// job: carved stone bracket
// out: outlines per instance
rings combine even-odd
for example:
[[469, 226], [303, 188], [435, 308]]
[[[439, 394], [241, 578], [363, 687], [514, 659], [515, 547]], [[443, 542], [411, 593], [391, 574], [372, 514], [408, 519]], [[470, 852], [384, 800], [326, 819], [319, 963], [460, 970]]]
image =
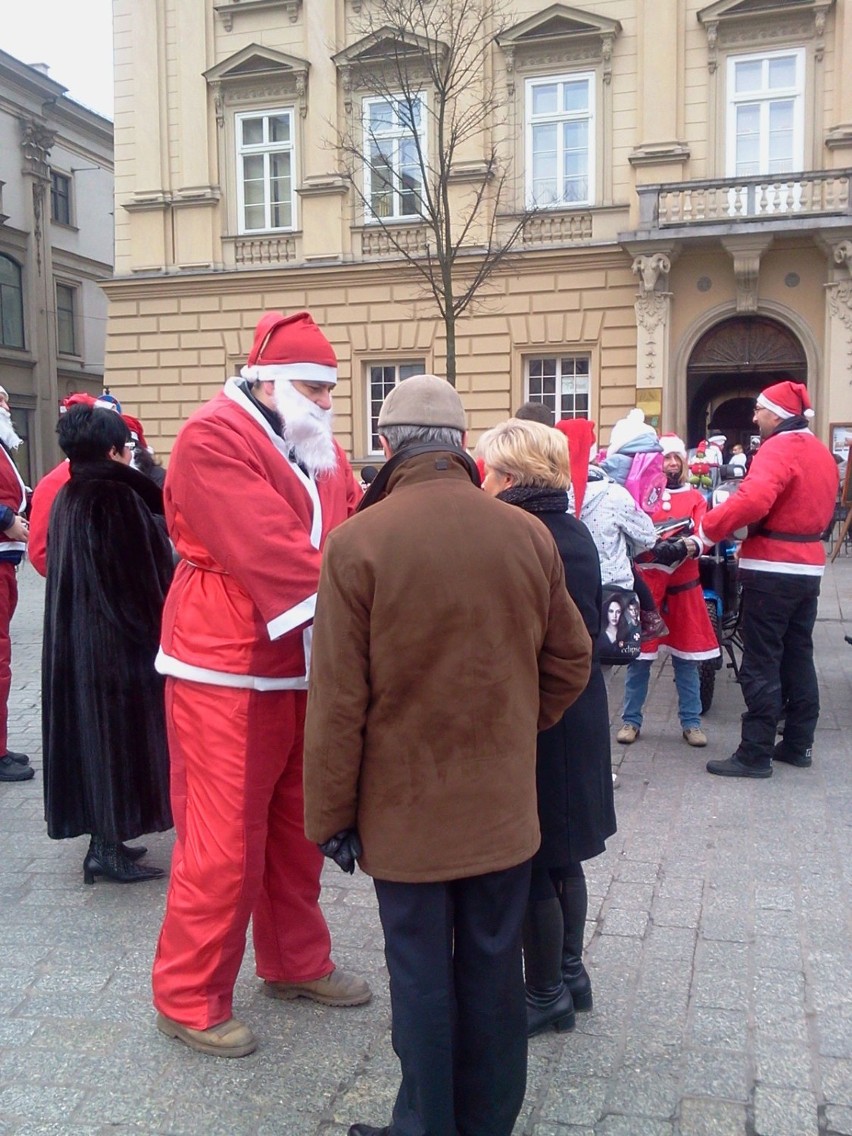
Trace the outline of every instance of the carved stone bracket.
[[659, 252], [652, 255], [642, 255], [635, 257], [632, 266], [633, 275], [638, 276], [640, 293], [643, 297], [655, 292], [658, 283], [662, 277], [667, 277], [671, 269], [671, 262], [665, 254]]
[[226, 31], [232, 31], [235, 17], [244, 13], [280, 9], [284, 11], [291, 24], [297, 21], [302, 0], [228, 0], [230, 2], [216, 5], [214, 9], [221, 20]]
[[736, 238], [721, 241], [723, 246], [732, 258], [736, 284], [736, 310], [740, 313], [753, 313], [757, 311], [760, 261], [763, 254], [772, 242], [772, 235], [759, 238], [750, 238], [743, 240]]
[[845, 240], [836, 245], [833, 251], [833, 258], [836, 264], [844, 266], [852, 278], [852, 241]]
[[56, 132], [47, 128], [45, 124], [34, 119], [20, 118], [21, 132], [21, 146], [24, 157], [23, 174], [49, 181], [50, 176], [49, 163], [49, 154], [56, 137]]
[[637, 367], [636, 384], [638, 390], [663, 387], [667, 369], [669, 326], [672, 293], [651, 290], [641, 294], [634, 304], [637, 326]]
[[[833, 369], [832, 373], [839, 374], [843, 365], [852, 385], [852, 280], [827, 285], [827, 304], [830, 317], [828, 328], [827, 345], [827, 362]], [[842, 332], [837, 324], [844, 329]]]

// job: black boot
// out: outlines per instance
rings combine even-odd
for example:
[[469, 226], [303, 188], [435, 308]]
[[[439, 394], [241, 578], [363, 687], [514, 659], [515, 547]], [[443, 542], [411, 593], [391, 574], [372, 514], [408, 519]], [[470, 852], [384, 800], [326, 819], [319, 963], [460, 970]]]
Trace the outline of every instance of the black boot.
[[148, 850], [146, 846], [132, 846], [125, 843], [121, 843], [120, 850], [125, 857], [132, 861], [136, 861], [145, 856]]
[[131, 861], [125, 856], [119, 843], [107, 841], [93, 834], [83, 867], [84, 883], [92, 885], [98, 875], [123, 883], [139, 882], [162, 878], [164, 874], [163, 870], [155, 867], [144, 867]]
[[560, 897], [564, 923], [564, 935], [562, 955], [562, 976], [572, 995], [575, 1010], [581, 1012], [592, 1011], [593, 1003], [591, 981], [582, 961], [584, 934], [588, 905], [586, 878], [582, 874], [578, 876], [562, 877]]
[[571, 993], [561, 976], [561, 958], [564, 927], [560, 900], [556, 898], [528, 903], [524, 924], [523, 939], [528, 1033], [530, 1037], [552, 1027], [559, 1031], [572, 1030], [575, 1024], [574, 1008]]

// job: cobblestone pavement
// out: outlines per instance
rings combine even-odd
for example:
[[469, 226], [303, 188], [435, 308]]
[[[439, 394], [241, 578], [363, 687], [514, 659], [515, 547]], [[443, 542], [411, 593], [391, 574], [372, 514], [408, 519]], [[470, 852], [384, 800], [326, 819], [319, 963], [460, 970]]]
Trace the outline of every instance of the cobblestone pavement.
[[[768, 782], [712, 778], [703, 771], [706, 757], [729, 755], [737, 741], [741, 697], [728, 672], [720, 675], [715, 704], [704, 722], [711, 739], [707, 750], [689, 749], [680, 738], [669, 666], [654, 672], [648, 716], [640, 741], [613, 754], [620, 763], [619, 832], [604, 855], [590, 865], [589, 960], [595, 988], [595, 1013], [579, 1016], [574, 1034], [542, 1036], [531, 1041], [529, 1088], [515, 1136], [822, 1136], [852, 1134], [852, 973], [849, 896], [852, 771], [850, 764], [852, 649], [843, 642], [843, 614], [852, 633], [852, 558], [841, 557], [825, 580], [816, 641], [824, 706], [812, 769], [779, 768]], [[263, 998], [248, 955], [236, 991], [236, 1011], [262, 1039], [257, 1054], [234, 1062], [199, 1056], [155, 1031], [148, 977], [166, 883], [82, 885], [85, 839], [53, 843], [45, 835], [42, 809], [38, 676], [43, 585], [29, 565], [21, 571], [21, 604], [15, 620], [11, 745], [29, 751], [37, 771], [34, 782], [0, 785], [0, 946], [0, 1136], [278, 1136], [343, 1136], [351, 1122], [387, 1123], [398, 1075], [389, 1035], [389, 1006], [377, 912], [369, 880], [326, 870], [324, 900], [339, 964], [367, 975], [376, 991], [372, 1004], [353, 1011]], [[171, 837], [150, 837], [153, 863], [168, 864]], [[622, 676], [611, 677], [612, 716], [618, 720]]]

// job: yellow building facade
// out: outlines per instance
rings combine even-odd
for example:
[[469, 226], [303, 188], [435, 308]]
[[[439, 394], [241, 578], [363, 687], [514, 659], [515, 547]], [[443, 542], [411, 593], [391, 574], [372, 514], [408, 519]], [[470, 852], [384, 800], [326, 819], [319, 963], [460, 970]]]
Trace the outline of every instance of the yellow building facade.
[[[604, 443], [614, 420], [636, 404], [662, 429], [680, 431], [692, 446], [712, 427], [747, 443], [753, 397], [769, 381], [790, 377], [807, 383], [816, 409], [815, 430], [839, 449], [852, 422], [852, 11], [838, 0], [594, 0], [583, 7], [527, 2], [493, 17], [478, 83], [493, 94], [499, 112], [460, 154], [454, 184], [460, 205], [493, 146], [511, 175], [493, 220], [505, 232], [528, 211], [522, 239], [457, 326], [457, 383], [475, 436], [529, 399], [547, 401], [559, 417], [586, 415], [596, 420]], [[445, 371], [444, 326], [395, 244], [422, 255], [431, 236], [405, 197], [406, 128], [382, 105], [373, 116], [394, 182], [349, 184], [340, 137], [372, 115], [377, 102], [369, 81], [394, 49], [371, 16], [370, 0], [114, 0], [115, 58], [116, 277], [108, 286], [107, 381], [165, 453], [184, 419], [243, 364], [260, 313], [309, 309], [338, 351], [340, 380], [334, 401], [339, 440], [357, 463], [376, 458], [375, 415], [386, 390], [416, 370]], [[458, 264], [461, 276], [475, 269], [481, 225]]]

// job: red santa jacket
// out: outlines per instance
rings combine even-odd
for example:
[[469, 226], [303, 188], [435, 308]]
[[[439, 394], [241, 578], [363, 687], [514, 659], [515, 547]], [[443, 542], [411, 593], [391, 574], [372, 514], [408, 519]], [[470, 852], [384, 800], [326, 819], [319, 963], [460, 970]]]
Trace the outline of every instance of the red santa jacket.
[[70, 462], [64, 459], [40, 480], [34, 489], [30, 509], [30, 526], [28, 547], [28, 557], [36, 570], [43, 576], [47, 576], [47, 539], [50, 515], [53, 503], [60, 490], [70, 479]]
[[288, 456], [288, 447], [239, 387], [237, 380], [230, 380], [223, 391], [189, 418], [177, 437], [163, 491], [169, 533], [182, 559], [167, 597], [157, 669], [164, 674], [199, 682], [259, 689], [306, 688], [310, 656], [310, 626], [314, 613], [322, 547], [328, 532], [352, 513], [361, 495], [344, 454], [338, 447], [338, 469], [311, 479]]
[[740, 568], [757, 571], [820, 576], [824, 572], [825, 554], [820, 536], [832, 517], [838, 486], [837, 466], [828, 448], [806, 428], [774, 434], [764, 441], [755, 455], [748, 473], [737, 491], [723, 504], [707, 513], [699, 533], [707, 546], [712, 545], [740, 528], [748, 526], [749, 535], [742, 545], [739, 561]]
[[[10, 453], [4, 445], [0, 445], [0, 503], [16, 514], [22, 514], [26, 506], [26, 488]], [[13, 559], [17, 564], [26, 549], [26, 543], [12, 540], [0, 530], [0, 551], [5, 559]]]

